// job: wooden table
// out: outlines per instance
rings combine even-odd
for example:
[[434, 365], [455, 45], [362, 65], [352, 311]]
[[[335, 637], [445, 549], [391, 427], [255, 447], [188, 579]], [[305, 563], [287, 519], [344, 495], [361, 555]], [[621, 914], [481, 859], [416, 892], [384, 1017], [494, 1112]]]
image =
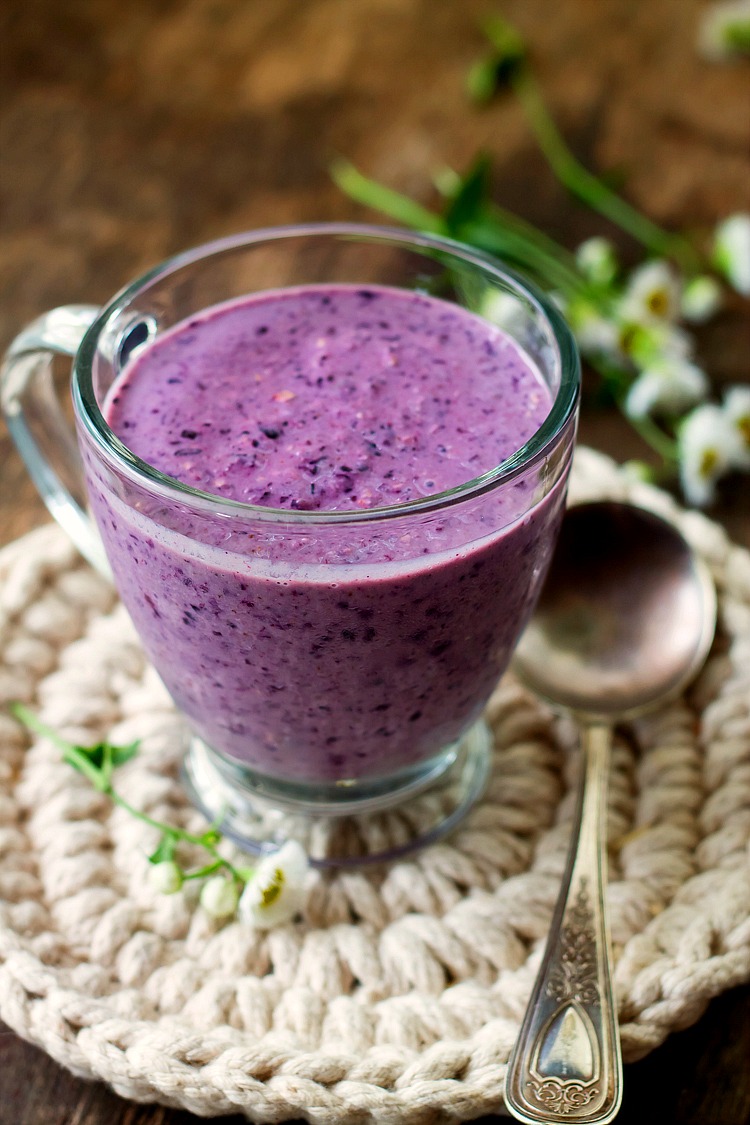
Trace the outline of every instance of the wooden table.
[[[431, 173], [445, 165], [463, 169], [479, 147], [493, 155], [497, 200], [535, 222], [572, 247], [589, 234], [615, 232], [569, 199], [549, 174], [512, 99], [501, 99], [480, 112], [466, 104], [464, 74], [484, 46], [475, 23], [491, 6], [478, 0], [243, 0], [141, 0], [60, 5], [51, 0], [11, 0], [0, 11], [0, 160], [0, 346], [38, 313], [63, 302], [100, 302], [141, 271], [172, 252], [239, 229], [303, 220], [372, 217], [344, 198], [329, 180], [329, 161], [344, 154], [369, 174], [429, 202]], [[502, 8], [529, 39], [549, 103], [578, 156], [593, 169], [625, 171], [627, 195], [664, 226], [711, 226], [722, 216], [749, 207], [747, 146], [750, 120], [746, 64], [709, 65], [695, 51], [700, 0], [572, 0], [552, 6], [544, 0], [509, 0]], [[750, 988], [717, 998], [695, 1027], [675, 1035], [647, 1059], [626, 1069], [626, 1097], [617, 1124], [741, 1125], [750, 1118]], [[199, 1120], [186, 1113], [128, 1104], [101, 1086], [78, 1081], [8, 1031], [0, 1031], [0, 1123], [31, 1125], [182, 1125]], [[699, 336], [701, 357], [718, 385], [750, 380], [748, 308], [738, 299]], [[3, 429], [0, 435], [0, 543], [7, 542], [47, 518]], [[615, 413], [586, 408], [581, 437], [621, 459], [645, 453], [630, 429]], [[714, 514], [738, 540], [750, 546], [747, 478], [728, 485]], [[615, 234], [626, 258], [635, 249]]]

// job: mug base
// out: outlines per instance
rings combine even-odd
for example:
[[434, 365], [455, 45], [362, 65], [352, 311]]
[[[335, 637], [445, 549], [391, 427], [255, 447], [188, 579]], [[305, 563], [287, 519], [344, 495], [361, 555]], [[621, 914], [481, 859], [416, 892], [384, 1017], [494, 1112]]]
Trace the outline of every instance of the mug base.
[[320, 788], [314, 801], [292, 786], [271, 788], [243, 767], [221, 758], [204, 741], [192, 736], [183, 764], [183, 780], [192, 801], [221, 832], [243, 849], [256, 855], [279, 847], [288, 839], [298, 840], [307, 851], [311, 864], [317, 867], [356, 866], [386, 862], [433, 843], [452, 830], [482, 794], [489, 772], [492, 737], [482, 718], [435, 761], [386, 782], [370, 782], [360, 792], [358, 784]]

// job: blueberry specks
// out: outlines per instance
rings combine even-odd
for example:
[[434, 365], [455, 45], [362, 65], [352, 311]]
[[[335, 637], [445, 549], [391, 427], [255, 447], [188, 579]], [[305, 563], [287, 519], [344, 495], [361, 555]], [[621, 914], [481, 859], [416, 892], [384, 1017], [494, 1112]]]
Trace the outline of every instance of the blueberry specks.
[[144, 594], [144, 600], [149, 607], [152, 613], [155, 618], [160, 618], [161, 615], [153, 599], [149, 594]]
[[[322, 293], [319, 286], [253, 296], [206, 312], [150, 342], [134, 356], [108, 405], [114, 432], [127, 433], [129, 447], [160, 471], [224, 498], [298, 510], [362, 509], [409, 501], [454, 487], [488, 470], [517, 449], [537, 429], [549, 405], [537, 379], [500, 331], [467, 313], [426, 295], [385, 289], [341, 285]], [[504, 394], [504, 378], [520, 382], [511, 398]], [[317, 477], [314, 490], [297, 472]], [[254, 461], [243, 456], [248, 445], [259, 454]], [[332, 452], [315, 465], [326, 442]], [[270, 482], [296, 480], [279, 488]], [[200, 436], [200, 449], [187, 452]], [[200, 406], [191, 410], [192, 392]]]

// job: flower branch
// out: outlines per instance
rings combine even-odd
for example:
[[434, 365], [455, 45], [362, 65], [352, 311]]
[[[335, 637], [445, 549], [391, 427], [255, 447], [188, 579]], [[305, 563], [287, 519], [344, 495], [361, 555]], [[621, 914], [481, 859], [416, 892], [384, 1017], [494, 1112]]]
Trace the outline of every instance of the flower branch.
[[689, 241], [680, 235], [665, 231], [614, 192], [600, 179], [585, 168], [571, 152], [547, 107], [530, 63], [527, 49], [516, 30], [500, 16], [493, 16], [484, 22], [483, 29], [492, 49], [483, 62], [489, 73], [494, 75], [494, 82], [487, 82], [482, 100], [486, 101], [506, 83], [515, 93], [542, 152], [559, 181], [576, 197], [616, 225], [645, 247], [651, 254], [673, 258], [689, 271], [698, 268], [699, 260]]
[[[202, 880], [199, 904], [212, 918], [223, 919], [238, 913], [241, 920], [258, 928], [266, 928], [290, 920], [301, 907], [308, 860], [300, 844], [290, 840], [277, 851], [266, 855], [254, 866], [237, 866], [219, 852], [223, 838], [217, 822], [199, 835], [156, 819], [131, 805], [114, 787], [113, 776], [116, 769], [132, 759], [139, 751], [139, 742], [118, 746], [106, 741], [89, 746], [76, 745], [64, 739], [21, 703], [14, 703], [10, 711], [27, 729], [48, 739], [61, 751], [62, 759], [86, 778], [94, 788], [131, 816], [159, 832], [159, 844], [149, 857], [151, 887], [162, 893], [177, 893], [185, 882]], [[179, 860], [178, 850], [183, 843], [206, 852], [207, 862], [193, 869], [186, 869]]]
[[627, 272], [609, 239], [592, 237], [572, 252], [522, 217], [500, 207], [491, 197], [491, 166], [488, 154], [480, 153], [464, 176], [445, 168], [434, 177], [443, 205], [434, 211], [368, 177], [342, 159], [331, 169], [334, 180], [349, 197], [411, 227], [452, 238], [503, 259], [546, 290], [567, 318], [588, 365], [598, 373], [602, 388], [658, 457], [658, 469], [639, 464], [639, 472], [666, 480], [679, 476], [687, 501], [701, 506], [713, 502], [717, 480], [730, 472], [750, 470], [750, 388], [731, 387], [721, 404], [706, 413], [711, 381], [696, 359], [691, 326], [709, 319], [722, 306], [722, 282], [750, 297], [750, 215], [736, 214], [718, 224], [707, 253], [682, 234], [664, 231], [582, 166], [570, 151], [545, 104], [521, 35], [506, 21], [495, 16], [483, 26], [491, 49], [472, 67], [467, 80], [472, 99], [486, 103], [502, 86], [514, 90], [553, 173], [577, 198], [621, 228], [648, 251], [646, 260]]

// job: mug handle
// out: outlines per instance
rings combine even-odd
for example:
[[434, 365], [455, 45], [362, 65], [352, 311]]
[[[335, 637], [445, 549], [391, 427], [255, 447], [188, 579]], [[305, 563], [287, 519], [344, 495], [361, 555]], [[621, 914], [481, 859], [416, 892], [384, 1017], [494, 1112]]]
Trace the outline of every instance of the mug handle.
[[55, 354], [74, 357], [86, 332], [100, 312], [96, 306], [72, 305], [54, 309], [33, 321], [12, 341], [0, 371], [0, 402], [12, 438], [40, 495], [52, 516], [66, 532], [81, 553], [94, 568], [111, 580], [111, 573], [98, 532], [86, 508], [87, 500], [81, 459], [74, 433], [65, 418], [54, 387], [52, 365]]

